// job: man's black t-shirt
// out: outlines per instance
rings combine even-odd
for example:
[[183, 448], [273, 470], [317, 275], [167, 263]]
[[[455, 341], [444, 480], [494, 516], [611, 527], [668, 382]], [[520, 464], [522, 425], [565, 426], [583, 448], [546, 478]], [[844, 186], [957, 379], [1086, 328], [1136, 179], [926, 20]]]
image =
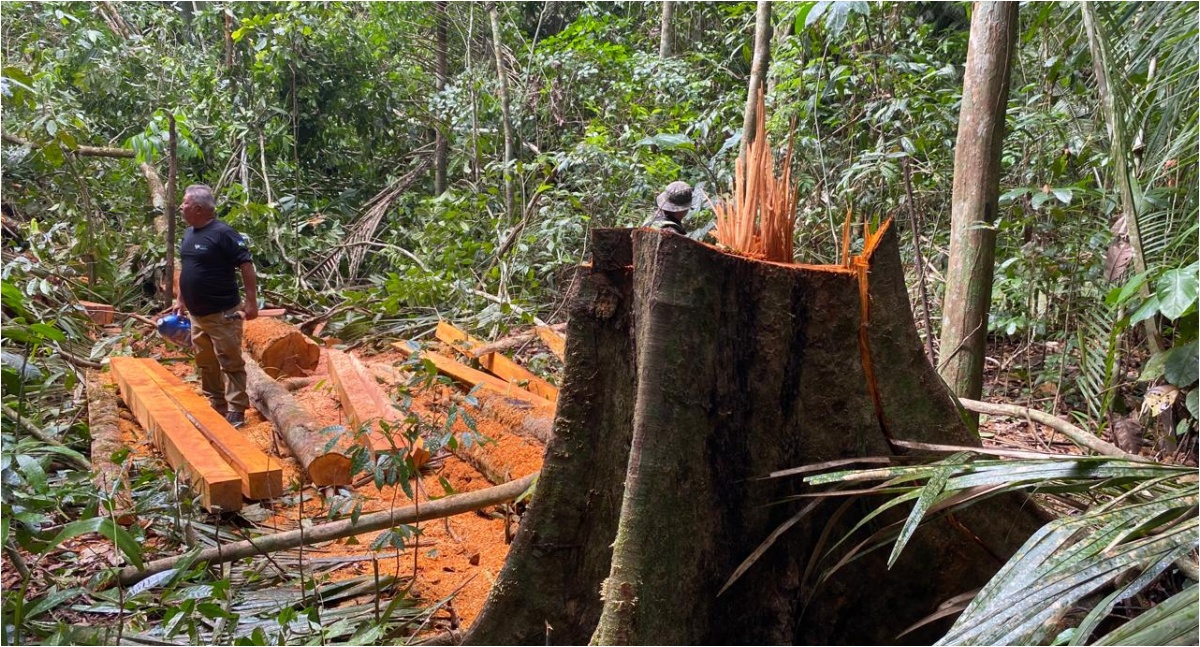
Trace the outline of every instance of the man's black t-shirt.
[[180, 252], [182, 266], [180, 278], [180, 293], [189, 312], [197, 316], [203, 316], [232, 309], [240, 303], [239, 290], [235, 271], [241, 264], [253, 261], [243, 237], [227, 224], [219, 220], [214, 220], [200, 229], [189, 227], [183, 236]]

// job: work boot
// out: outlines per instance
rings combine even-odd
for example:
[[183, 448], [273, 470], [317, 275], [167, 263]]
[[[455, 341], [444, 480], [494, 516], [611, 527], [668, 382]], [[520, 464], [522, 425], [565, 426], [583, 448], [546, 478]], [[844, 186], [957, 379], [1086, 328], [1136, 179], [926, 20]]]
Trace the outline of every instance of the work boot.
[[209, 400], [211, 408], [222, 416], [225, 417], [228, 413], [228, 405], [224, 403], [219, 404], [215, 403], [211, 400]]
[[244, 412], [234, 411], [231, 410], [225, 413], [225, 419], [235, 428], [241, 428], [245, 423], [245, 416]]

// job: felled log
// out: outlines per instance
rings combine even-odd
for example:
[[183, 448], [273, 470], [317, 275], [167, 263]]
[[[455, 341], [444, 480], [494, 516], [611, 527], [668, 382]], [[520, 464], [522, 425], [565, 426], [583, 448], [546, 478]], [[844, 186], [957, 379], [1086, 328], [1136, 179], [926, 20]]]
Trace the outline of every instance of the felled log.
[[305, 471], [314, 485], [320, 486], [348, 484], [352, 482], [350, 450], [353, 442], [349, 435], [323, 428], [312, 422], [312, 416], [300, 405], [286, 388], [271, 378], [251, 357], [246, 357], [247, 387], [252, 405], [274, 425], [276, 432]]
[[523, 400], [488, 391], [483, 391], [474, 396], [478, 405], [474, 407], [468, 406], [468, 410], [474, 415], [485, 415], [507, 427], [514, 434], [535, 440], [543, 444], [548, 443], [552, 436], [553, 420], [553, 411], [533, 405]]
[[[478, 346], [471, 349], [471, 354], [476, 357], [480, 357], [488, 353], [495, 352], [506, 352], [523, 346], [538, 336], [536, 330], [531, 329], [522, 332], [513, 334], [495, 341], [486, 343]], [[548, 328], [560, 334], [566, 328], [566, 324], [556, 324]]]
[[116, 395], [110, 390], [108, 382], [100, 371], [92, 369], [86, 372], [86, 384], [89, 433], [91, 437], [91, 460], [94, 471], [93, 481], [98, 491], [111, 496], [113, 512], [118, 523], [129, 526], [135, 520], [133, 503], [130, 497], [128, 481], [124, 468], [112, 459], [124, 447], [121, 436]]
[[303, 376], [308, 375], [316, 366], [320, 358], [320, 347], [297, 329], [277, 319], [261, 317], [244, 323], [244, 347], [259, 364], [264, 372], [271, 378]]
[[[809, 503], [787, 500], [804, 491], [796, 479], [760, 479], [774, 471], [837, 459], [908, 452], [891, 440], [978, 446], [951, 394], [928, 363], [913, 325], [895, 233], [888, 227], [871, 237], [859, 264], [816, 267], [754, 261], [686, 238], [653, 230], [595, 231], [593, 268], [571, 299], [565, 372], [555, 426], [536, 493], [488, 601], [465, 638], [466, 644], [785, 644], [886, 644], [949, 599], [984, 583], [1041, 523], [1023, 497], [996, 497], [922, 527], [890, 570], [882, 550], [862, 555], [820, 586], [807, 572], [843, 558], [848, 546], [829, 556], [825, 550], [860, 520], [869, 506], [820, 506], [786, 530], [731, 587], [717, 594], [750, 552]], [[946, 627], [945, 620], [916, 629], [903, 640], [927, 645]]]

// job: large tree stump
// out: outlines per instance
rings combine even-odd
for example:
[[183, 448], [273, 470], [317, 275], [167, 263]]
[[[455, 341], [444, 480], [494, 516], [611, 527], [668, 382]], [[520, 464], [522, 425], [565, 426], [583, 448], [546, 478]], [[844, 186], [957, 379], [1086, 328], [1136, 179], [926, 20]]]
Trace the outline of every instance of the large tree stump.
[[[838, 519], [828, 504], [792, 527], [728, 591], [716, 595], [740, 563], [769, 535], [795, 514], [801, 504], [773, 505], [804, 490], [798, 479], [758, 479], [769, 472], [829, 460], [894, 453], [889, 439], [934, 441], [978, 445], [949, 394], [927, 362], [912, 322], [893, 231], [869, 240], [867, 255], [844, 267], [815, 267], [759, 262], [727, 254], [681, 236], [646, 230], [597, 232], [593, 270], [571, 302], [565, 377], [555, 427], [537, 492], [489, 601], [465, 639], [471, 643], [526, 643], [719, 644], [885, 644], [951, 597], [981, 585], [1040, 523], [1025, 501], [1010, 497], [978, 504], [978, 513], [931, 524], [919, 532], [894, 568], [886, 569], [886, 555], [873, 553], [857, 560], [816, 590], [803, 573], [822, 548], [822, 532], [843, 533], [868, 507], [854, 504]], [[946, 625], [936, 623], [906, 636], [905, 641], [928, 644]]]
[[354, 443], [350, 434], [319, 427], [313, 423], [311, 415], [300, 405], [286, 388], [267, 375], [252, 358], [246, 358], [248, 392], [254, 407], [272, 422], [279, 436], [308, 475], [313, 484], [319, 486], [351, 484], [352, 480], [350, 456]]
[[245, 323], [244, 330], [244, 347], [259, 364], [267, 375], [273, 378], [302, 376], [310, 374], [320, 360], [320, 347], [297, 329], [277, 319], [261, 317]]

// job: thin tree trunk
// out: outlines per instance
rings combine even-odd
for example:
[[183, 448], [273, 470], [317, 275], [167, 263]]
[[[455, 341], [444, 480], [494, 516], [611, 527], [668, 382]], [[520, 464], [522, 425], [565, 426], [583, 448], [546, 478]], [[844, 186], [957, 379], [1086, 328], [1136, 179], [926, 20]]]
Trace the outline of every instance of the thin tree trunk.
[[515, 170], [512, 166], [515, 159], [515, 142], [512, 126], [506, 69], [503, 60], [503, 50], [499, 17], [496, 3], [488, 3], [488, 9], [493, 39], [493, 45], [500, 95], [504, 143], [504, 170], [506, 215], [511, 219], [514, 215], [515, 203], [513, 174]]
[[673, 4], [673, 0], [663, 0], [661, 4], [662, 6], [660, 33], [660, 45], [659, 56], [664, 59], [669, 58], [674, 55]]
[[[1017, 44], [1018, 6], [1015, 2], [975, 2], [972, 18], [955, 155], [951, 232], [940, 346], [939, 373], [957, 396], [978, 400], [982, 390], [983, 366], [994, 271], [995, 231], [992, 226], [997, 216], [1001, 157], [1012, 55]], [[971, 414], [971, 427], [977, 426], [978, 416]]]
[[[448, 22], [448, 3], [444, 1], [435, 2], [436, 14], [436, 41], [435, 82], [436, 91], [440, 93], [444, 91], [448, 78], [448, 46], [447, 42]], [[447, 124], [441, 123], [436, 127], [434, 164], [435, 170], [435, 180], [434, 191], [435, 195], [440, 195], [447, 190], [447, 159], [448, 155]]]
[[178, 172], [177, 163], [177, 140], [176, 123], [173, 113], [168, 113], [169, 129], [169, 172], [166, 192], [167, 196], [166, 212], [167, 226], [166, 273], [165, 282], [166, 288], [164, 293], [169, 305], [173, 301], [176, 287], [175, 282], [175, 256], [176, 222], [175, 212], [176, 206], [177, 176]]
[[[1138, 220], [1137, 205], [1132, 188], [1130, 161], [1127, 148], [1129, 140], [1125, 122], [1125, 106], [1121, 105], [1121, 97], [1112, 90], [1112, 81], [1109, 77], [1110, 59], [1107, 44], [1093, 3], [1085, 1], [1082, 5], [1082, 13], [1091, 51], [1098, 93], [1109, 136], [1113, 175], [1119, 194], [1119, 201], [1126, 226], [1126, 232], [1132, 251], [1132, 260], [1135, 272], [1139, 274], [1147, 271]], [[1165, 346], [1155, 318], [1151, 317], [1143, 321], [1147, 344], [1152, 353], [1161, 352]], [[1143, 283], [1139, 290], [1140, 295], [1144, 300], [1150, 297], [1149, 287]]]
[[763, 86], [763, 82], [766, 76], [769, 64], [771, 31], [771, 12], [772, 8], [770, 0], [759, 0], [757, 5], [754, 50], [748, 88], [748, 96], [744, 115], [743, 134], [741, 148], [742, 152], [754, 138], [754, 128], [757, 118], [757, 108], [758, 96]]

